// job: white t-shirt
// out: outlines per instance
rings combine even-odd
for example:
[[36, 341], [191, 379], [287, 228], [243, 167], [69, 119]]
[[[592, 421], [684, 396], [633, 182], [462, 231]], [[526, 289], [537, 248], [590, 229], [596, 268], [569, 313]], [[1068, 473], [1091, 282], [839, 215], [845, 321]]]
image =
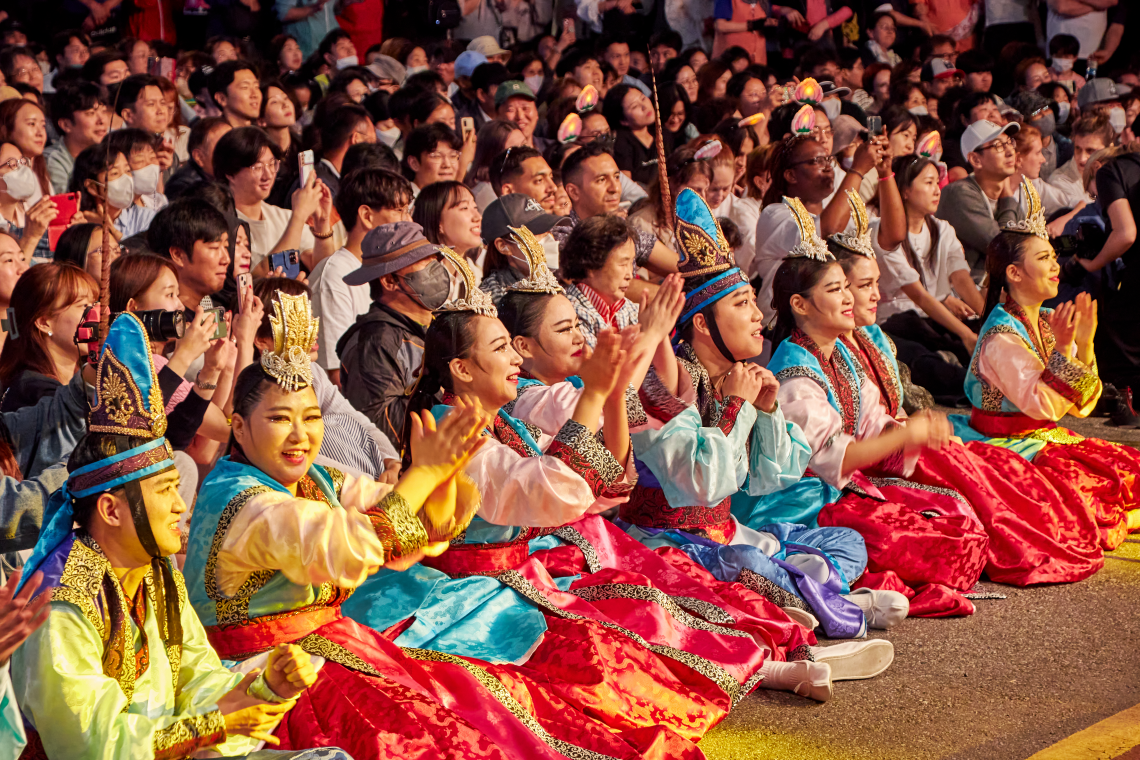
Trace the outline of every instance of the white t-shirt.
[[[954, 293], [949, 277], [952, 273], [961, 270], [969, 272], [970, 268], [965, 258], [963, 248], [950, 224], [944, 220], [933, 218], [932, 222], [938, 226], [939, 237], [937, 249], [931, 254], [931, 234], [929, 226], [924, 226], [922, 232], [916, 234], [908, 233], [908, 241], [921, 268], [927, 291], [940, 302]], [[903, 286], [921, 281], [918, 272], [911, 264], [902, 245], [891, 251], [885, 251], [878, 244], [879, 219], [872, 221], [872, 243], [880, 268], [880, 291], [882, 299], [878, 305], [877, 322], [881, 323], [895, 314], [911, 310], [927, 316], [902, 290]]]
[[714, 212], [715, 217], [726, 217], [736, 224], [742, 239], [742, 244], [733, 252], [738, 267], [747, 272], [750, 265], [755, 255], [755, 235], [757, 222], [759, 218], [761, 203], [760, 199], [744, 197], [739, 197], [729, 194], [725, 201]]
[[474, 186], [473, 193], [477, 206], [481, 214], [484, 213], [487, 207], [498, 198], [493, 189], [492, 185], [486, 181], [481, 181]]
[[[759, 274], [763, 280], [757, 302], [765, 317], [764, 324], [771, 325], [775, 318], [775, 310], [771, 305], [773, 291], [772, 284], [776, 271], [787, 256], [800, 241], [798, 226], [790, 209], [782, 202], [763, 207], [757, 222], [755, 235], [756, 249], [755, 255], [746, 270], [749, 280]], [[819, 235], [820, 223], [818, 215], [813, 213], [811, 216]], [[854, 223], [849, 219], [845, 232], [854, 232]]]
[[1013, 23], [1031, 23], [1029, 0], [985, 0], [985, 23], [987, 28], [994, 25]]
[[[262, 212], [262, 220], [251, 219], [239, 210], [238, 215], [239, 219], [248, 223], [250, 229], [251, 269], [259, 265], [277, 245], [285, 231], [292, 217], [292, 211], [263, 202], [261, 206]], [[313, 249], [316, 240], [307, 225], [302, 230], [299, 250], [302, 252]]]
[[320, 318], [318, 337], [317, 363], [326, 370], [338, 369], [340, 364], [335, 345], [359, 316], [367, 312], [371, 305], [370, 288], [368, 284], [358, 285], [348, 285], [343, 280], [344, 276], [360, 268], [361, 262], [347, 248], [341, 248], [333, 254], [319, 262], [313, 270], [309, 280], [311, 289], [314, 315]]
[[1086, 58], [1098, 49], [1107, 29], [1107, 10], [1095, 10], [1080, 16], [1072, 17], [1064, 16], [1057, 13], [1050, 7], [1047, 14], [1046, 35], [1046, 49], [1054, 36], [1062, 34], [1068, 34], [1076, 37], [1080, 44], [1078, 58]]

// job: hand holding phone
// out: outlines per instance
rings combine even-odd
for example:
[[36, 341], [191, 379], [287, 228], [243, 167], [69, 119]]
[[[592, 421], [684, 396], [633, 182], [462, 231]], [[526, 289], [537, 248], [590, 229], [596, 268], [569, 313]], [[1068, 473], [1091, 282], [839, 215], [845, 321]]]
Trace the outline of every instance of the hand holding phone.
[[475, 132], [474, 119], [471, 117], [461, 117], [461, 136], [464, 143], [467, 141], [470, 134]]
[[51, 200], [56, 204], [57, 213], [53, 221], [50, 222], [49, 226], [67, 226], [78, 211], [79, 199], [79, 193], [65, 193], [51, 196]]
[[236, 281], [239, 302], [238, 307], [239, 313], [245, 313], [246, 309], [246, 302], [247, 290], [252, 286], [252, 274], [248, 272], [237, 274]]
[[873, 115], [868, 117], [868, 132], [871, 137], [879, 136], [883, 134], [883, 124], [881, 116]]
[[305, 187], [308, 181], [308, 177], [312, 173], [315, 161], [312, 149], [299, 152], [298, 159], [300, 182], [300, 186]]
[[300, 261], [299, 252], [295, 249], [291, 249], [280, 253], [270, 254], [270, 262], [269, 266], [271, 271], [275, 271], [280, 268], [285, 276], [291, 279], [296, 279], [300, 272]]

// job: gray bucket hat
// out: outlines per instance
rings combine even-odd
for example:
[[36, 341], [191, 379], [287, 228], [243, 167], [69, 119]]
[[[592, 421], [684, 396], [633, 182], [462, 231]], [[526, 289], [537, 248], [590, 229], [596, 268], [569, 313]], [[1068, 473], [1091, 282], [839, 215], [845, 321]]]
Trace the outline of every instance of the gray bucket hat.
[[439, 247], [427, 240], [420, 225], [409, 220], [380, 225], [367, 233], [362, 243], [362, 264], [360, 268], [344, 276], [343, 281], [349, 285], [361, 285], [401, 269], [438, 253]]

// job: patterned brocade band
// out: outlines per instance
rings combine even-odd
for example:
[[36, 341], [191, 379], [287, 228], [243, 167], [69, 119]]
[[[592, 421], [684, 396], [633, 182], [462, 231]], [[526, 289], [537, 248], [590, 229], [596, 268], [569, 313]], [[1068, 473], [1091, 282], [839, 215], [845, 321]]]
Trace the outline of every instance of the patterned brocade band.
[[155, 733], [153, 743], [155, 760], [172, 760], [193, 755], [196, 751], [222, 743], [226, 739], [225, 720], [219, 711], [215, 710], [208, 713], [179, 720]]
[[718, 543], [728, 544], [735, 533], [735, 524], [731, 516], [731, 498], [727, 499], [712, 507], [694, 506], [674, 507], [669, 504], [662, 489], [636, 485], [628, 502], [619, 507], [619, 518], [640, 527], [667, 530], [679, 529], [705, 536]]
[[430, 538], [420, 519], [400, 493], [393, 489], [380, 502], [366, 513], [372, 523], [373, 527], [385, 550], [385, 562], [414, 554], [430, 542]]
[[735, 266], [687, 295], [683, 309], [683, 313], [677, 324], [682, 325], [694, 316], [697, 312], [727, 295], [739, 287], [749, 284], [745, 274]]
[[721, 418], [718, 423], [717, 427], [727, 436], [731, 433], [739, 413], [743, 407], [744, 401], [742, 398], [735, 396], [729, 396], [725, 400], [721, 410]]
[[1099, 383], [1095, 363], [1091, 368], [1068, 358], [1055, 349], [1049, 355], [1048, 362], [1041, 376], [1041, 381], [1079, 408], [1084, 407], [1097, 392]]
[[110, 490], [128, 481], [144, 478], [169, 467], [173, 466], [173, 453], [165, 438], [159, 438], [140, 446], [117, 455], [78, 469], [69, 475], [68, 490], [75, 499]]
[[590, 430], [574, 420], [568, 420], [562, 427], [545, 454], [560, 459], [589, 484], [596, 498], [602, 496], [612, 484], [622, 476], [624, 469], [613, 456]]

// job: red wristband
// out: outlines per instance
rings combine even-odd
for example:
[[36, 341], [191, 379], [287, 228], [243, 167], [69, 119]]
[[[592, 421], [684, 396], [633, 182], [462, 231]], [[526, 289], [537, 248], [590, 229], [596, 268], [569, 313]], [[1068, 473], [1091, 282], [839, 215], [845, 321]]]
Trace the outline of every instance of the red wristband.
[[880, 182], [882, 182], [892, 178], [896, 175], [892, 172], [884, 176], [880, 176], [878, 180]]

